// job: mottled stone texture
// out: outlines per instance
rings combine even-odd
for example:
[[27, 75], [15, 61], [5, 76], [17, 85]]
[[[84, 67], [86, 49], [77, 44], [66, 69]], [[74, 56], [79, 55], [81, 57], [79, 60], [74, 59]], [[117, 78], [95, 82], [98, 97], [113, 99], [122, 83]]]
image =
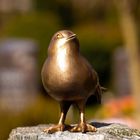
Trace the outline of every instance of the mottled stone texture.
[[136, 129], [132, 129], [124, 125], [120, 124], [116, 124], [112, 123], [112, 124], [103, 123], [99, 123], [95, 122], [97, 123], [91, 123], [98, 128], [97, 131], [97, 132], [92, 133], [90, 132], [82, 134], [83, 133], [72, 133], [67, 131], [61, 132], [57, 132], [53, 134], [47, 134], [43, 132], [44, 128], [51, 126], [49, 125], [42, 125], [30, 127], [19, 127], [15, 129], [13, 129], [9, 136], [9, 139], [7, 140], [140, 140], [140, 131]]

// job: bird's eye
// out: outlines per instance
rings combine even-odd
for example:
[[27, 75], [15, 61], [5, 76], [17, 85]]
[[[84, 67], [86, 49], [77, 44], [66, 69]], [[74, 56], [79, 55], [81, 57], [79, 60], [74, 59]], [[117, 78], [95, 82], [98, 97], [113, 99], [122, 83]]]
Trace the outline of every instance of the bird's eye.
[[57, 35], [57, 39], [59, 39], [63, 38], [63, 35], [59, 33]]

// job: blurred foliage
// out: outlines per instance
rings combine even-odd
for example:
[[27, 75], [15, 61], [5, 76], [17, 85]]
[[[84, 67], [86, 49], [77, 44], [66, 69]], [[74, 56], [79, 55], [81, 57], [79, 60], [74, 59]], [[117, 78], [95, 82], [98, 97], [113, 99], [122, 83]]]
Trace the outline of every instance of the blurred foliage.
[[72, 6], [72, 2], [70, 0], [68, 1], [63, 0], [49, 1], [44, 0], [40, 1], [41, 0], [36, 0], [36, 8], [38, 11], [45, 12], [49, 12], [53, 13], [59, 17], [59, 18], [62, 22], [63, 27], [69, 27], [73, 25], [74, 25], [75, 20], [74, 17], [74, 12]]

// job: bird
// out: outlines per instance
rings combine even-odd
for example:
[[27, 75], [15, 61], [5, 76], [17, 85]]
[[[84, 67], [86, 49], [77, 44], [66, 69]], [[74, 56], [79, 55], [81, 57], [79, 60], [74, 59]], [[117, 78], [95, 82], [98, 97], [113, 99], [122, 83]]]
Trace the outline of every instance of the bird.
[[[96, 132], [97, 128], [96, 127], [92, 125], [87, 123], [85, 117], [85, 108], [87, 99], [92, 95], [94, 95], [97, 100], [98, 103], [101, 103], [101, 99], [103, 91], [103, 87], [100, 86], [98, 74], [97, 73], [86, 59], [80, 52], [80, 45], [79, 40], [76, 34], [69, 30], [60, 30], [54, 34], [49, 44], [47, 57], [43, 65], [41, 73], [42, 81], [44, 87], [47, 93], [55, 100], [60, 104], [60, 116], [58, 124], [57, 124], [45, 129], [44, 131], [48, 133], [54, 133], [58, 131], [63, 131], [68, 130], [71, 132], [80, 132], [84, 133], [89, 132]], [[79, 123], [74, 126], [66, 125], [65, 122], [66, 116], [69, 109], [72, 104], [75, 104], [79, 111], [80, 118]]]

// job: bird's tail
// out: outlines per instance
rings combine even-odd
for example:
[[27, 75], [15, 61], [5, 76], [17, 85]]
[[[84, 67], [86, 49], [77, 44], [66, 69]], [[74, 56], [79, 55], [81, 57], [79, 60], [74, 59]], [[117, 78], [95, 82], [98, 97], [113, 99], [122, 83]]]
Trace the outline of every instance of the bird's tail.
[[98, 103], [101, 104], [101, 97], [102, 95], [107, 89], [101, 86], [100, 85], [99, 83], [96, 87], [94, 95], [95, 95]]

